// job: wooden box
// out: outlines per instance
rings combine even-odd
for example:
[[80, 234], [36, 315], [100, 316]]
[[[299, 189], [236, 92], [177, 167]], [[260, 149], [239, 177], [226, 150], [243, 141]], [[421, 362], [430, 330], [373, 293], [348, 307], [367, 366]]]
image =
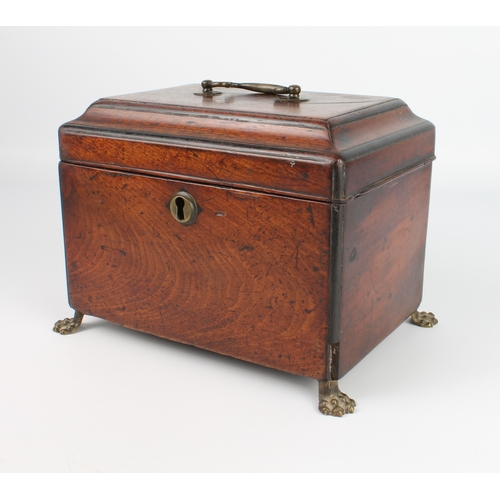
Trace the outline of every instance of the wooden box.
[[60, 178], [69, 300], [76, 317], [56, 322], [55, 332], [73, 333], [86, 313], [137, 330], [287, 372], [320, 380], [320, 412], [338, 416], [354, 411], [355, 402], [339, 391], [337, 381], [410, 316], [423, 327], [437, 323], [432, 314], [415, 312], [421, 302], [432, 161], [434, 157], [434, 125], [414, 115], [404, 102], [396, 98], [304, 92], [300, 88], [225, 83], [223, 92], [215, 92], [216, 82], [197, 84], [102, 99], [92, 104], [82, 116], [60, 127]]

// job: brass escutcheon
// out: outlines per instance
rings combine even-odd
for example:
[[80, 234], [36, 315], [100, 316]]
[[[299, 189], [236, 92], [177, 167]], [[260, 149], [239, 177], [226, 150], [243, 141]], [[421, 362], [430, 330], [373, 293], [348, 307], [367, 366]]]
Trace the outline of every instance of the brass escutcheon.
[[170, 211], [173, 217], [179, 222], [184, 225], [192, 224], [195, 220], [198, 214], [198, 207], [194, 198], [188, 193], [184, 191], [180, 191], [174, 194], [169, 204]]

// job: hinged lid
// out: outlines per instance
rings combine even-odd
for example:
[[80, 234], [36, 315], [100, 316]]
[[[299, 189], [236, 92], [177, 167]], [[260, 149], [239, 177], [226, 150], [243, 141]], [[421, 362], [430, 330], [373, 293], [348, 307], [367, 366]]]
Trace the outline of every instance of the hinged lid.
[[[182, 165], [176, 164], [176, 158], [184, 162], [185, 174], [195, 179], [224, 184], [243, 186], [328, 200], [344, 199], [398, 172], [432, 159], [434, 152], [434, 128], [431, 123], [414, 115], [404, 102], [395, 98], [308, 92], [301, 92], [300, 97], [308, 100], [283, 102], [274, 95], [253, 93], [240, 89], [224, 89], [221, 94], [208, 97], [197, 95], [202, 87], [198, 84], [100, 99], [92, 104], [81, 117], [62, 126], [60, 131], [61, 147], [61, 160], [75, 163], [100, 164], [132, 169], [143, 169], [167, 175], [182, 176]], [[173, 148], [187, 148], [194, 153], [210, 151], [220, 159], [220, 168], [214, 173], [214, 157], [191, 167], [184, 156], [181, 160], [177, 153], [172, 157]], [[255, 168], [248, 163], [251, 157], [266, 165]], [[223, 154], [233, 159], [223, 161]]]

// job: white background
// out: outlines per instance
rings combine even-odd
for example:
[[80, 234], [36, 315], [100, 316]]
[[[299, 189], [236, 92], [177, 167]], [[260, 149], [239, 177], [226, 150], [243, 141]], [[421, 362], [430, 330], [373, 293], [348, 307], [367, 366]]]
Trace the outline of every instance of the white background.
[[[0, 204], [0, 472], [498, 472], [500, 467], [500, 397], [500, 304], [500, 166], [498, 148], [500, 30], [496, 28], [0, 28]], [[198, 82], [207, 79], [299, 84], [306, 90], [402, 97], [415, 113], [435, 123], [437, 136], [422, 309], [434, 311], [440, 322], [434, 329], [421, 329], [405, 323], [340, 381], [341, 389], [358, 401], [356, 412], [341, 419], [322, 416], [317, 409], [317, 381], [271, 370], [121, 328], [99, 319], [86, 318], [79, 334], [64, 337], [52, 332], [54, 321], [73, 314], [67, 303], [57, 170], [58, 157], [57, 126], [82, 114], [89, 104], [101, 97]]]

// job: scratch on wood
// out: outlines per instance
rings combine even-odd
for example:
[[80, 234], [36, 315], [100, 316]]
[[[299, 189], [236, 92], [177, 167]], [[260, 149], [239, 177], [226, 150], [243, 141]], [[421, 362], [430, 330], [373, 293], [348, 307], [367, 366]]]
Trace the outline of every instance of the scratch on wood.
[[311, 205], [308, 205], [306, 209], [310, 214], [310, 215], [309, 219], [313, 227], [315, 227], [315, 222], [313, 212]]
[[299, 241], [296, 246], [296, 270], [298, 270], [299, 256], [299, 248], [302, 241], [303, 240], [299, 240]]

